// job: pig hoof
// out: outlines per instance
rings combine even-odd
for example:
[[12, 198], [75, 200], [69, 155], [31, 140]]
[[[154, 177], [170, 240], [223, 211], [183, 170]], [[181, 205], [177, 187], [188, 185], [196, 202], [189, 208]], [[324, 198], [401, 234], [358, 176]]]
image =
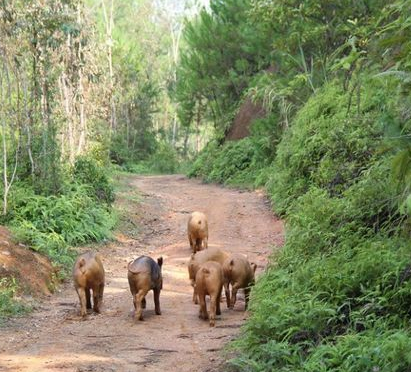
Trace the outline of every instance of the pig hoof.
[[210, 321], [210, 327], [214, 327], [215, 325], [215, 321]]

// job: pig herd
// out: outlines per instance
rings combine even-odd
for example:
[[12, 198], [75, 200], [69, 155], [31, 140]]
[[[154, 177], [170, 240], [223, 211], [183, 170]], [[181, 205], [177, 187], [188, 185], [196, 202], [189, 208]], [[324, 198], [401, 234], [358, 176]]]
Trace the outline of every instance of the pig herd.
[[[206, 215], [201, 212], [193, 212], [190, 216], [187, 226], [188, 239], [193, 253], [189, 259], [188, 266], [189, 279], [193, 288], [193, 302], [200, 305], [199, 317], [209, 321], [210, 326], [215, 326], [216, 315], [221, 315], [220, 307], [222, 290], [224, 287], [227, 307], [233, 309], [236, 302], [237, 292], [240, 288], [244, 288], [245, 298], [245, 308], [247, 309], [250, 288], [254, 283], [256, 264], [249, 262], [246, 256], [239, 254], [232, 254], [217, 248], [208, 248], [208, 223]], [[161, 315], [160, 304], [160, 294], [163, 282], [162, 273], [163, 257], [159, 257], [156, 261], [147, 256], [141, 256], [128, 264], [128, 280], [135, 310], [135, 319], [143, 320], [143, 310], [146, 306], [146, 294], [153, 289], [155, 311], [156, 315]], [[78, 256], [73, 269], [73, 280], [80, 302], [80, 313], [83, 318], [87, 315], [87, 309], [92, 309], [99, 314], [103, 297], [105, 278], [105, 273], [99, 254], [88, 252]], [[209, 296], [209, 312], [207, 311], [206, 296]], [[91, 291], [93, 296], [93, 307], [91, 303]]]

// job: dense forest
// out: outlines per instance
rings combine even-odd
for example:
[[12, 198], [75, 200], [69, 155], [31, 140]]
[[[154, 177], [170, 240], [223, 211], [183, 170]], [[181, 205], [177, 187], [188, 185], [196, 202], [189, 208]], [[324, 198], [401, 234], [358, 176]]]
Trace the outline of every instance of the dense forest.
[[[250, 315], [238, 339], [229, 346], [232, 371], [407, 371], [411, 364], [411, 247], [410, 240], [411, 186], [411, 0], [342, 0], [338, 2], [319, 0], [211, 0], [209, 4], [196, 2], [133, 0], [123, 2], [119, 8], [113, 0], [0, 1], [0, 103], [2, 194], [3, 205], [1, 223], [10, 227], [20, 241], [51, 257], [56, 266], [71, 267], [73, 260], [72, 246], [108, 238], [116, 221], [112, 209], [115, 191], [109, 177], [115, 168], [135, 172], [178, 172], [180, 163], [195, 158], [188, 171], [189, 176], [236, 187], [265, 189], [272, 203], [272, 210], [286, 221], [286, 241], [282, 251], [271, 256], [271, 262], [251, 292]], [[13, 312], [14, 283], [7, 279], [0, 279], [0, 311]], [[242, 126], [243, 138], [232, 140], [233, 126]], [[260, 114], [241, 119], [256, 108]]]
[[[185, 41], [178, 70], [177, 94], [181, 122], [196, 125], [197, 116], [214, 124], [215, 136], [198, 157], [190, 171], [191, 176], [201, 176], [207, 181], [245, 187], [266, 187], [275, 212], [287, 220], [286, 242], [281, 252], [272, 257], [272, 263], [252, 290], [251, 316], [233, 347], [238, 356], [232, 360], [233, 370], [242, 371], [404, 371], [409, 369], [411, 337], [410, 322], [411, 295], [410, 194], [410, 68], [411, 4], [409, 0], [385, 1], [359, 1], [221, 0], [211, 2], [211, 11], [203, 10], [196, 19], [187, 24], [183, 36]], [[249, 136], [238, 141], [228, 141], [230, 125], [250, 102], [262, 107], [266, 114], [251, 123]]]
[[[181, 130], [177, 122], [176, 102], [171, 93], [176, 83], [176, 68], [184, 16], [188, 19], [196, 14], [200, 5], [177, 1], [130, 0], [122, 2], [121, 8], [114, 0], [54, 0], [34, 1], [0, 1], [0, 63], [1, 191], [2, 209], [0, 223], [11, 229], [17, 241], [49, 257], [59, 270], [59, 276], [64, 276], [71, 269], [76, 252], [70, 247], [110, 238], [112, 229], [118, 218], [112, 207], [114, 199], [114, 186], [111, 175], [119, 169], [140, 172], [175, 172], [178, 166], [178, 159], [196, 150], [191, 129]], [[7, 276], [0, 278], [0, 314], [13, 314], [15, 304], [10, 300], [16, 292], [16, 282]]]

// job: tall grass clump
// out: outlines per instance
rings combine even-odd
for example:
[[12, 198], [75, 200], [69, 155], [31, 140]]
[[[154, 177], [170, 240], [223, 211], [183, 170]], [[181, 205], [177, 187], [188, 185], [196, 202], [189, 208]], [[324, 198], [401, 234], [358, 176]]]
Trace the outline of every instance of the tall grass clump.
[[408, 212], [402, 207], [401, 186], [392, 176], [393, 161], [398, 151], [386, 138], [387, 127], [403, 125], [403, 118], [393, 107], [398, 93], [394, 81], [389, 79], [382, 81], [364, 76], [360, 95], [354, 100], [338, 81], [331, 82], [309, 100], [299, 111], [278, 147], [277, 156], [270, 170], [269, 192], [275, 208], [285, 216], [287, 222], [286, 243], [282, 251], [257, 282], [252, 292], [250, 307], [251, 316], [243, 329], [242, 336], [232, 345], [239, 355], [230, 362], [235, 371], [350, 371], [354, 372], [403, 371], [410, 369], [411, 334], [410, 321], [411, 295], [411, 245], [408, 235]]

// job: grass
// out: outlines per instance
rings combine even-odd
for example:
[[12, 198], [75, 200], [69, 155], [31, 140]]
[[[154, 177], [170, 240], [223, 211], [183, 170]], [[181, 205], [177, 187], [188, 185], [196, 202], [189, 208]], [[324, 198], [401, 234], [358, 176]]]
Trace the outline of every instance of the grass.
[[8, 317], [21, 315], [27, 312], [30, 308], [21, 301], [17, 299], [17, 294], [19, 289], [18, 282], [13, 278], [0, 278], [0, 324]]

